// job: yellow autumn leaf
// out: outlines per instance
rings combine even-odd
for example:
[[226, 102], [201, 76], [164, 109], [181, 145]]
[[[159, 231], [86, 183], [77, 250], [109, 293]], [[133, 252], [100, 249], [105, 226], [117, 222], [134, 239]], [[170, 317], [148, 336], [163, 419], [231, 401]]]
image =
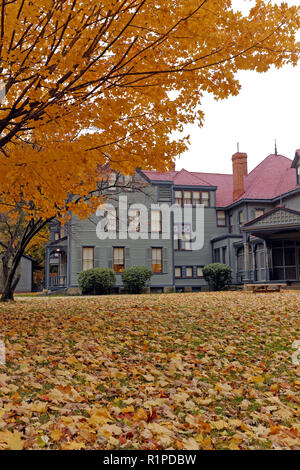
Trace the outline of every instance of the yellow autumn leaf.
[[223, 420], [218, 420], [220, 421], [216, 421], [211, 423], [212, 427], [214, 427], [216, 429], [221, 430], [225, 428], [228, 428], [229, 426], [227, 422]]
[[50, 435], [52, 440], [55, 441], [59, 441], [61, 438], [63, 434], [61, 430], [59, 429], [56, 429], [52, 430], [52, 431]]
[[139, 408], [134, 414], [132, 418], [135, 421], [147, 421], [148, 415], [146, 411], [143, 408]]
[[0, 434], [0, 442], [2, 442], [6, 443], [9, 450], [22, 450], [23, 448], [23, 441], [22, 441], [20, 433], [17, 431], [12, 432], [7, 430], [8, 431], [1, 431]]
[[251, 378], [252, 382], [254, 382], [256, 384], [260, 383], [264, 383], [264, 377], [260, 375], [256, 375], [258, 376], [252, 376]]
[[95, 426], [105, 424], [113, 421], [113, 419], [110, 414], [106, 408], [95, 408], [91, 411], [90, 415], [89, 424], [93, 426]]
[[61, 445], [61, 449], [64, 450], [81, 450], [85, 448], [86, 446], [86, 444], [82, 442], [71, 441], [73, 442], [64, 443]]
[[135, 409], [133, 405], [129, 406], [128, 406], [124, 408], [121, 410], [123, 414], [124, 413], [132, 413], [136, 410]]

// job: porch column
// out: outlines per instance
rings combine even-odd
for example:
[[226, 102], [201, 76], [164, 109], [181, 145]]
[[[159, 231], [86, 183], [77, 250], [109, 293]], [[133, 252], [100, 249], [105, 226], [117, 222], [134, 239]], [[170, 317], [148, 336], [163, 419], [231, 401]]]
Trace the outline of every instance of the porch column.
[[249, 242], [244, 242], [244, 282], [247, 282], [251, 281], [250, 268], [250, 249]]
[[50, 248], [48, 247], [46, 247], [46, 257], [45, 274], [45, 287], [48, 291], [49, 290], [50, 284]]
[[270, 281], [270, 267], [271, 269], [270, 262], [270, 249], [267, 242], [265, 241], [264, 240], [265, 256], [265, 265], [266, 281]]

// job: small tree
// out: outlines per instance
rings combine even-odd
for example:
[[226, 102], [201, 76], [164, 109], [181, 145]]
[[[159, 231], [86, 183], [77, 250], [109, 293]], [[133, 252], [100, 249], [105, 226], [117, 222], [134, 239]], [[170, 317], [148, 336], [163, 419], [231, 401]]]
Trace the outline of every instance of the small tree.
[[79, 286], [82, 290], [83, 294], [92, 294], [96, 295], [103, 294], [107, 294], [111, 292], [111, 290], [115, 284], [116, 280], [114, 271], [108, 268], [94, 268], [82, 272], [79, 274], [78, 281]]
[[207, 282], [211, 291], [219, 291], [224, 290], [229, 287], [232, 281], [232, 272], [230, 266], [220, 263], [213, 263], [204, 267], [203, 272], [203, 277]]
[[125, 287], [130, 293], [136, 293], [134, 294], [140, 293], [150, 279], [152, 275], [152, 271], [144, 266], [134, 266], [124, 270], [122, 273], [122, 280]]

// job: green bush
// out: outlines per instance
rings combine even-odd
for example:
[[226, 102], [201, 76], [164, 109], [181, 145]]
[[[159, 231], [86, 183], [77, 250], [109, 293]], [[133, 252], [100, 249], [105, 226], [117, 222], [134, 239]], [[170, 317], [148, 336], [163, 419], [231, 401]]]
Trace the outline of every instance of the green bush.
[[203, 277], [207, 282], [211, 291], [219, 291], [227, 289], [230, 285], [232, 281], [232, 272], [230, 266], [220, 263], [213, 263], [204, 267], [203, 272]]
[[125, 287], [128, 292], [133, 293], [140, 293], [150, 279], [152, 275], [152, 271], [144, 266], [134, 266], [124, 270], [122, 273], [122, 280]]
[[79, 286], [82, 290], [82, 294], [92, 294], [96, 295], [103, 294], [107, 294], [111, 292], [111, 290], [115, 284], [116, 280], [114, 271], [108, 268], [94, 268], [87, 270], [83, 271], [79, 274], [78, 281]]

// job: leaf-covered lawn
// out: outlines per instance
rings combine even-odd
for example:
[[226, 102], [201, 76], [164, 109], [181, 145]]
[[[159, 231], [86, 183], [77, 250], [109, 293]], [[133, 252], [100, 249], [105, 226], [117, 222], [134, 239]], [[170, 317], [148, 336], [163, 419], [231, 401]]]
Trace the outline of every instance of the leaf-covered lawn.
[[280, 448], [300, 449], [299, 366], [292, 364], [292, 343], [299, 338], [300, 293], [258, 294], [235, 293], [214, 293], [76, 298], [37, 298], [20, 299], [14, 304], [0, 305], [0, 331], [6, 342], [7, 364], [0, 367], [0, 448], [51, 449], [257, 449]]

